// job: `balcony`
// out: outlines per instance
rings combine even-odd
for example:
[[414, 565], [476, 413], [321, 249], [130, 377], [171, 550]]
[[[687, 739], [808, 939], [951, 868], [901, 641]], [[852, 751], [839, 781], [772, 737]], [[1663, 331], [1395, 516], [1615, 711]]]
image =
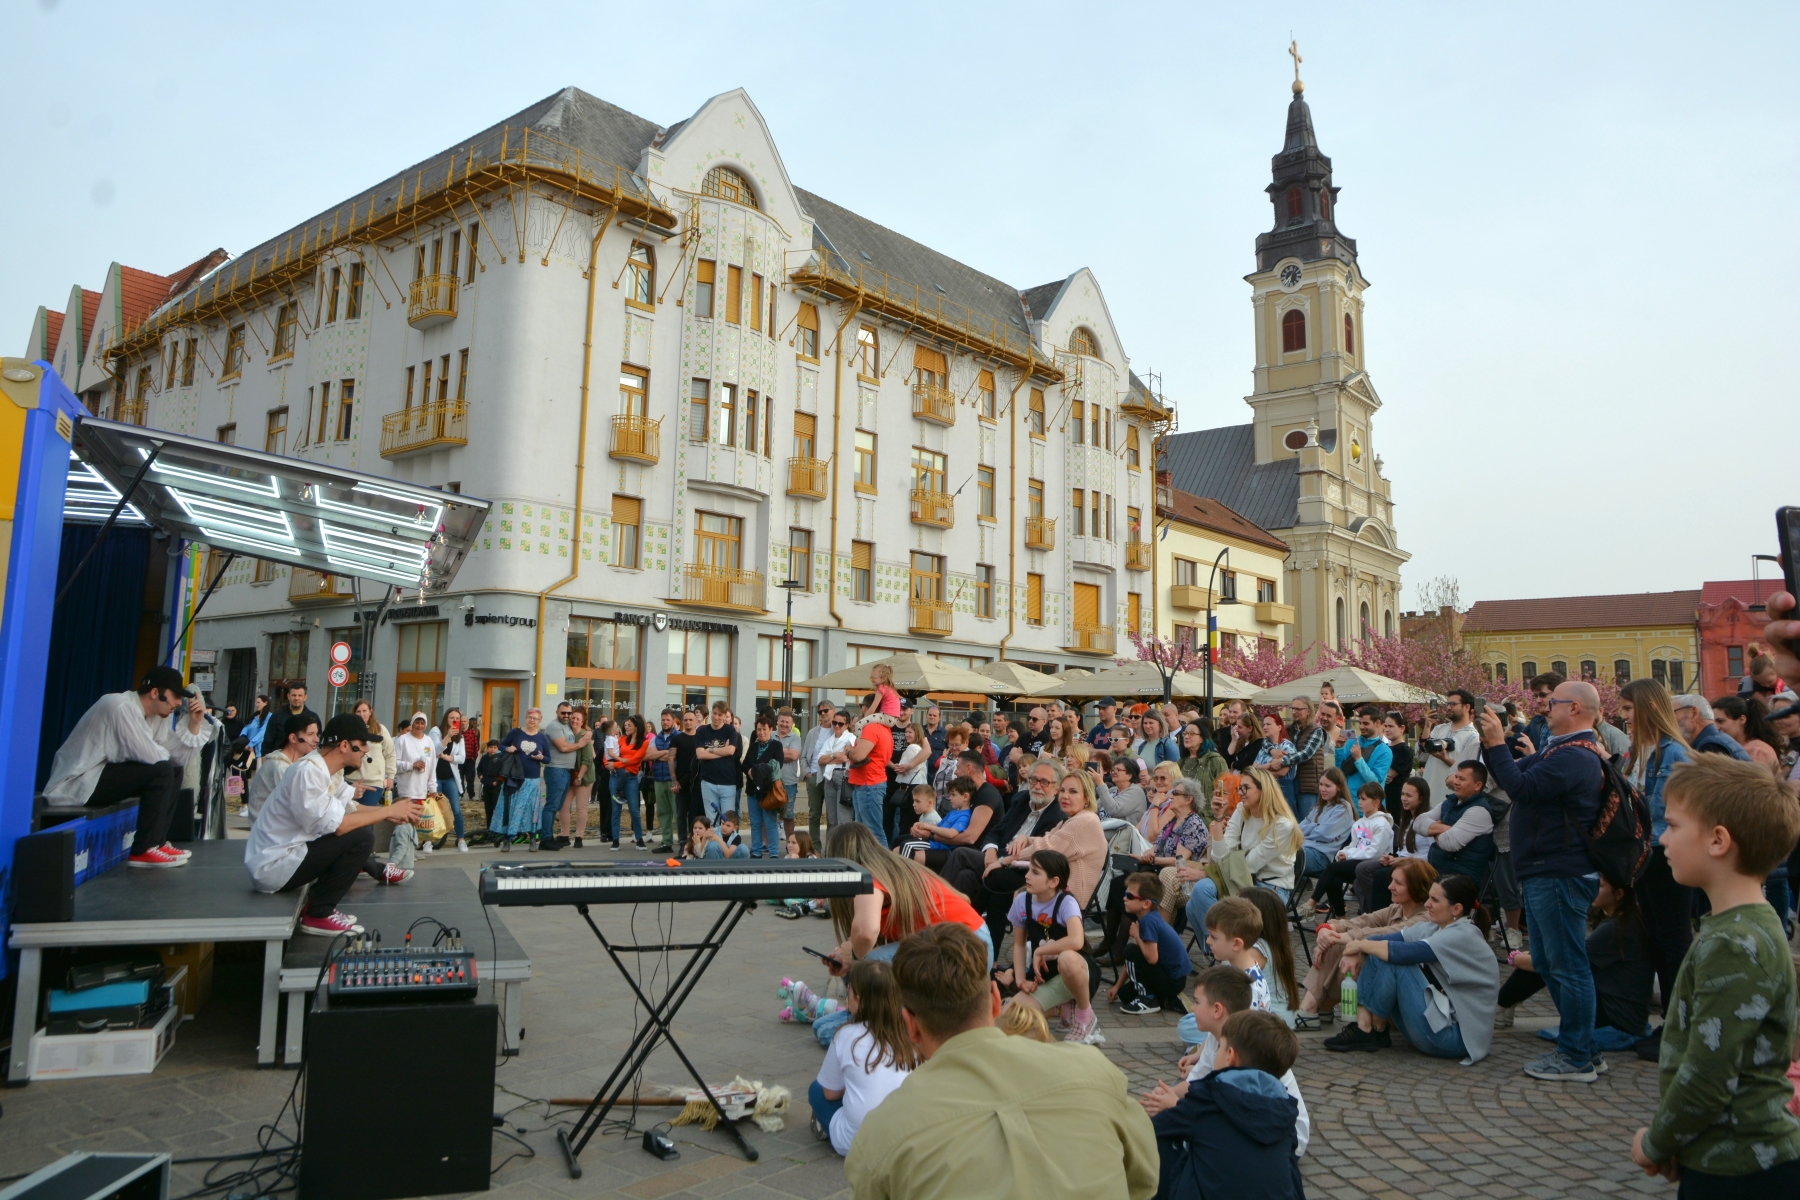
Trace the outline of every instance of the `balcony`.
[[353, 581], [349, 576], [329, 575], [298, 568], [290, 568], [288, 598], [291, 603], [298, 605], [344, 601], [353, 599]]
[[1088, 626], [1077, 624], [1074, 629], [1074, 636], [1065, 649], [1072, 653], [1103, 655], [1111, 655], [1115, 653], [1116, 638], [1113, 626]]
[[1152, 569], [1152, 545], [1148, 542], [1134, 540], [1127, 543], [1126, 550], [1126, 567], [1131, 570], [1146, 571]]
[[919, 382], [913, 386], [913, 414], [916, 418], [934, 421], [947, 426], [955, 424], [956, 398], [954, 392], [942, 385]]
[[817, 499], [826, 499], [828, 485], [827, 460], [807, 457], [791, 457], [788, 461], [788, 481], [786, 491], [788, 495]]
[[1213, 594], [1209, 589], [1195, 585], [1181, 585], [1177, 584], [1170, 587], [1170, 605], [1175, 608], [1200, 610], [1212, 607], [1215, 602]]
[[1027, 549], [1048, 551], [1054, 549], [1056, 544], [1055, 531], [1056, 522], [1055, 518], [1027, 517], [1025, 521], [1024, 545]]
[[423, 330], [453, 320], [457, 314], [458, 280], [454, 274], [431, 274], [415, 279], [409, 286], [407, 317], [410, 327]]
[[951, 602], [946, 600], [933, 600], [914, 598], [910, 603], [910, 631], [914, 634], [938, 636], [947, 636], [953, 632], [954, 612]]
[[684, 566], [681, 595], [671, 598], [672, 602], [747, 612], [764, 612], [765, 580], [760, 573], [741, 569], [690, 563]]
[[932, 490], [913, 490], [911, 494], [911, 519], [914, 523], [948, 529], [954, 526], [953, 494]]
[[622, 414], [613, 416], [609, 454], [612, 458], [654, 465], [660, 460], [660, 426], [662, 418], [651, 419], [644, 416]]
[[1255, 619], [1261, 624], [1293, 624], [1295, 620], [1295, 611], [1292, 605], [1269, 602], [1260, 602], [1254, 605]]
[[439, 401], [411, 407], [383, 417], [380, 455], [385, 458], [400, 458], [440, 448], [467, 446], [467, 401], [457, 399]]
[[114, 407], [112, 420], [122, 423], [143, 426], [147, 423], [147, 400], [142, 397], [119, 401]]

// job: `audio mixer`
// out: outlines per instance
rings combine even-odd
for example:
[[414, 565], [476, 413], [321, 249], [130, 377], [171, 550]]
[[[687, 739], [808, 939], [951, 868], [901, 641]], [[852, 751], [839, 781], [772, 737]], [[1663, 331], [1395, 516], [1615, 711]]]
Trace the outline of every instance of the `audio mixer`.
[[472, 999], [477, 995], [478, 983], [474, 951], [421, 947], [396, 949], [348, 949], [335, 956], [327, 968], [326, 991], [330, 1004], [439, 1001]]

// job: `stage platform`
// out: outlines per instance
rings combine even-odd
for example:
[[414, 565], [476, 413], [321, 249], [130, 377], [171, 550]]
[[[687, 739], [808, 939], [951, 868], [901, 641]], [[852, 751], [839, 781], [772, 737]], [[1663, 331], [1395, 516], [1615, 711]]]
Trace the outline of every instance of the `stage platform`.
[[20, 1085], [28, 1080], [30, 1043], [34, 1028], [44, 949], [54, 948], [246, 941], [265, 943], [257, 1064], [274, 1066], [279, 1014], [279, 979], [285, 944], [295, 931], [305, 890], [267, 896], [253, 890], [244, 863], [244, 841], [191, 842], [193, 857], [185, 867], [159, 870], [133, 870], [122, 865], [75, 889], [73, 921], [12, 925], [8, 944], [20, 952], [15, 1011], [6, 1082]]
[[[502, 921], [500, 910], [486, 909], [480, 902], [477, 883], [461, 870], [440, 868], [417, 871], [408, 883], [391, 887], [357, 888], [341, 903], [367, 931], [380, 931], [384, 948], [401, 948], [409, 925], [428, 916], [462, 932], [463, 947], [475, 954], [478, 977], [500, 1005], [503, 1043], [507, 1054], [517, 1054], [522, 1033], [522, 986], [531, 976], [531, 959]], [[301, 935], [290, 942], [281, 964], [279, 988], [288, 1001], [282, 1065], [298, 1068], [302, 1060], [305, 1019], [331, 939]], [[438, 929], [427, 922], [414, 931], [413, 943], [429, 947]]]

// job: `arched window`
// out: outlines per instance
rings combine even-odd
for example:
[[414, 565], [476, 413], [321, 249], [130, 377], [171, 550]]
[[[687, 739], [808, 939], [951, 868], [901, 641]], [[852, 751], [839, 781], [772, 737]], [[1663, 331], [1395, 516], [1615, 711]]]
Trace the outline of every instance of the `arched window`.
[[1370, 610], [1368, 604], [1365, 602], [1360, 605], [1360, 627], [1358, 633], [1358, 639], [1363, 640], [1372, 635], [1373, 631], [1370, 622]]
[[1597, 679], [1597, 664], [1595, 660], [1580, 660], [1580, 676], [1582, 680], [1592, 682]]
[[1616, 659], [1613, 664], [1615, 684], [1622, 686], [1631, 681], [1631, 661], [1627, 659]]
[[746, 178], [734, 169], [721, 166], [709, 170], [703, 180], [701, 190], [703, 195], [712, 196], [758, 209], [754, 191]]
[[[1391, 610], [1384, 610], [1384, 636], [1391, 639], [1395, 634], [1393, 614]], [[1502, 665], [1501, 671], [1504, 672], [1504, 665]]]
[[1101, 358], [1096, 339], [1086, 327], [1078, 327], [1071, 333], [1069, 349], [1072, 353], [1085, 356]]
[[1293, 188], [1288, 191], [1286, 198], [1287, 215], [1290, 219], [1302, 217], [1303, 213], [1303, 194], [1299, 188]]
[[1494, 664], [1494, 675], [1496, 680], [1501, 683], [1508, 683], [1508, 664], [1502, 661]]
[[1306, 346], [1306, 319], [1304, 313], [1298, 309], [1291, 309], [1283, 316], [1281, 324], [1283, 354], [1304, 350]]
[[1336, 641], [1338, 649], [1343, 649], [1346, 643], [1346, 609], [1344, 600], [1340, 597], [1336, 601], [1335, 607], [1336, 629]]
[[1330, 218], [1331, 204], [1331, 194], [1329, 188], [1324, 188], [1320, 190], [1319, 199], [1319, 204], [1321, 217], [1328, 220]]
[[1344, 350], [1346, 354], [1354, 355], [1356, 351], [1354, 321], [1350, 314], [1346, 314], [1344, 318]]
[[652, 249], [641, 243], [634, 243], [631, 249], [628, 265], [629, 285], [627, 295], [630, 300], [647, 307], [654, 304], [654, 265]]

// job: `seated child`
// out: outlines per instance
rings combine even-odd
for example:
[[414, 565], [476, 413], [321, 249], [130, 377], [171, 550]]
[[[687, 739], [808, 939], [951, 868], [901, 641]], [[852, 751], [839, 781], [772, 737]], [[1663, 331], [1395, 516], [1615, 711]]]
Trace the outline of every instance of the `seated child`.
[[[822, 901], [793, 898], [769, 899], [765, 902], [777, 908], [779, 916], [789, 919], [797, 919], [815, 911], [815, 906], [822, 906]], [[810, 833], [802, 828], [787, 834], [786, 857], [791, 859], [812, 858], [818, 857], [814, 849]]]
[[1304, 1192], [1296, 1149], [1299, 1104], [1280, 1080], [1290, 1072], [1299, 1051], [1294, 1032], [1270, 1013], [1242, 1011], [1225, 1018], [1213, 1040], [1218, 1043], [1214, 1071], [1189, 1084], [1187, 1094], [1152, 1118], [1161, 1162], [1157, 1198], [1203, 1195], [1212, 1200], [1303, 1200]]
[[[1250, 988], [1248, 976], [1231, 966], [1220, 965], [1204, 969], [1196, 979], [1193, 1015], [1204, 1041], [1200, 1047], [1182, 1058], [1178, 1065], [1185, 1073], [1185, 1079], [1172, 1088], [1159, 1081], [1155, 1089], [1141, 1097], [1141, 1102], [1152, 1116], [1176, 1105], [1188, 1092], [1192, 1084], [1214, 1072], [1219, 1048], [1218, 1036], [1228, 1018], [1236, 1014], [1250, 1011]], [[1290, 1068], [1279, 1080], [1297, 1104], [1295, 1155], [1303, 1155], [1310, 1141], [1310, 1117], [1293, 1072]]]
[[899, 1086], [920, 1062], [902, 1016], [899, 993], [887, 961], [863, 959], [853, 964], [846, 975], [847, 1009], [852, 1018], [837, 1029], [817, 1077], [809, 1087], [812, 1131], [820, 1141], [829, 1140], [836, 1154], [847, 1157], [862, 1120]]
[[1067, 890], [1069, 864], [1065, 855], [1055, 850], [1038, 850], [1030, 856], [1023, 889], [1015, 898], [1008, 917], [1013, 927], [1012, 971], [1001, 981], [1014, 983], [1018, 989], [1017, 1001], [1042, 1010], [1071, 1006], [1074, 1012], [1067, 1020], [1066, 1041], [1096, 1045], [1103, 1041], [1091, 1003], [1091, 981], [1098, 973], [1085, 947], [1085, 934], [1080, 905]]
[[[1271, 1010], [1270, 989], [1264, 973], [1266, 959], [1255, 947], [1262, 935], [1263, 923], [1261, 913], [1252, 902], [1239, 895], [1215, 903], [1207, 914], [1207, 945], [1216, 962], [1229, 966], [1245, 974], [1251, 986], [1251, 1010], [1267, 1012]], [[1178, 1032], [1185, 1044], [1196, 1045], [1201, 1042], [1194, 1016], [1190, 1014], [1177, 1023]]]
[[[972, 805], [976, 789], [976, 781], [964, 778], [952, 781], [947, 793], [951, 811], [932, 823], [942, 829], [958, 832], [966, 831], [972, 815]], [[914, 791], [915, 809], [926, 798], [920, 794], [925, 792], [934, 806], [936, 802], [936, 791], [929, 785], [919, 785]], [[949, 843], [935, 840], [930, 844], [933, 849], [952, 849]]]
[[690, 837], [684, 857], [691, 859], [722, 859], [734, 857], [742, 843], [735, 830], [735, 818], [728, 812], [721, 821], [721, 830], [727, 829], [726, 822], [730, 822], [730, 840], [713, 828], [711, 821], [703, 815], [694, 817]]
[[996, 1025], [1008, 1036], [1019, 1036], [1045, 1043], [1054, 1043], [1045, 1016], [1041, 1009], [1022, 1002], [1016, 996], [1008, 1000]]
[[1126, 876], [1124, 906], [1131, 919], [1125, 966], [1108, 994], [1109, 1000], [1121, 1001], [1121, 1012], [1132, 1015], [1149, 1015], [1168, 1009], [1185, 1012], [1181, 994], [1192, 965], [1181, 938], [1160, 912], [1164, 884], [1156, 873], [1137, 872]]

